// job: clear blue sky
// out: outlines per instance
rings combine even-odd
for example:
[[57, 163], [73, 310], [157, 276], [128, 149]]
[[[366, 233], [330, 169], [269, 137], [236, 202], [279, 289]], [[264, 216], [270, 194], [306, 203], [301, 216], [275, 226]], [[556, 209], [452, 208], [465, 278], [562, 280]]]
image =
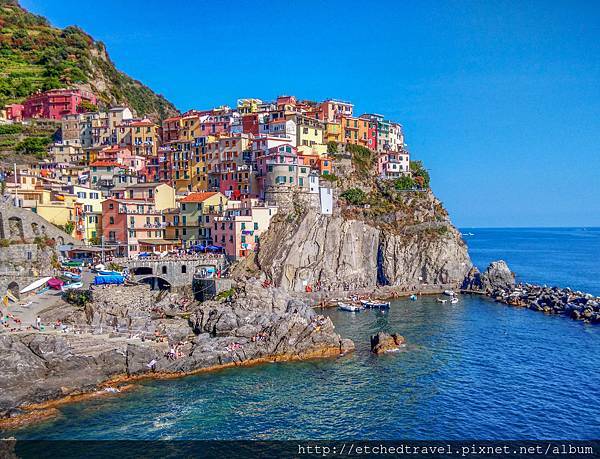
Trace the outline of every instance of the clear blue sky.
[[422, 159], [431, 172], [434, 190], [447, 207], [455, 223], [461, 226], [600, 226], [600, 3], [596, 1], [458, 1], [454, 2], [402, 1], [245, 1], [175, 2], [147, 0], [108, 0], [87, 6], [77, 0], [20, 0], [25, 8], [48, 17], [55, 26], [78, 25], [105, 44], [117, 67], [170, 99], [181, 110], [233, 103], [240, 97], [271, 99], [283, 93], [311, 99], [338, 98], [354, 102], [358, 113], [376, 111], [402, 123], [413, 159]]

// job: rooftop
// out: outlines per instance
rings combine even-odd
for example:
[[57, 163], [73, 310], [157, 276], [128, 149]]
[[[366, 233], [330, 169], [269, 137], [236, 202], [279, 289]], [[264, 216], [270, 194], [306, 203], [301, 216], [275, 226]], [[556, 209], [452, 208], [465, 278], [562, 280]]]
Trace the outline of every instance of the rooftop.
[[180, 202], [185, 203], [194, 202], [198, 203], [202, 202], [215, 195], [219, 193], [215, 192], [196, 192], [188, 195], [182, 199], [181, 198]]

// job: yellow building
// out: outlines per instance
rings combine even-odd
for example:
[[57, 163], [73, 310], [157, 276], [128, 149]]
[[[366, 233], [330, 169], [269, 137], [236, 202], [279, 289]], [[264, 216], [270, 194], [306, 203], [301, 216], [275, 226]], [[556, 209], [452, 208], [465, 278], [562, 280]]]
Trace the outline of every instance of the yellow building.
[[332, 122], [326, 122], [326, 130], [324, 134], [324, 142], [327, 143], [332, 141], [339, 143], [342, 141], [342, 129], [340, 123]]
[[77, 197], [69, 193], [55, 194], [48, 190], [42, 190], [41, 199], [37, 204], [35, 212], [46, 220], [53, 224], [64, 228], [69, 224], [74, 224], [72, 235], [77, 232], [78, 215], [77, 204]]
[[324, 140], [325, 124], [319, 120], [301, 115], [292, 115], [292, 119], [296, 122], [296, 140], [297, 138], [296, 147], [307, 146], [312, 146], [322, 144], [324, 144]]
[[77, 201], [80, 205], [82, 214], [81, 219], [83, 228], [80, 228], [84, 242], [89, 243], [97, 243], [102, 233], [102, 202], [104, 198], [101, 191], [81, 186], [76, 185], [72, 187], [72, 194], [76, 196]]

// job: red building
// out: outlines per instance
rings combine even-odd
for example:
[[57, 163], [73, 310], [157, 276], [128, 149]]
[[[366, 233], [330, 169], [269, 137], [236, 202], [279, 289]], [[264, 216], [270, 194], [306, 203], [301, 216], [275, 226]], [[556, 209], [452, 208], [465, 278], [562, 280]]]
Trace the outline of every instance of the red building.
[[76, 89], [56, 89], [31, 95], [23, 104], [23, 118], [39, 118], [60, 120], [65, 115], [80, 113], [85, 111], [81, 105], [84, 101], [96, 105], [97, 99], [95, 95], [89, 92]]
[[242, 133], [250, 133], [254, 135], [258, 136], [259, 132], [259, 118], [257, 113], [251, 113], [253, 114], [248, 114], [241, 117], [242, 123]]
[[24, 106], [21, 104], [10, 104], [5, 107], [6, 113], [6, 117], [8, 120], [12, 120], [18, 122], [22, 121], [23, 117], [23, 112]]

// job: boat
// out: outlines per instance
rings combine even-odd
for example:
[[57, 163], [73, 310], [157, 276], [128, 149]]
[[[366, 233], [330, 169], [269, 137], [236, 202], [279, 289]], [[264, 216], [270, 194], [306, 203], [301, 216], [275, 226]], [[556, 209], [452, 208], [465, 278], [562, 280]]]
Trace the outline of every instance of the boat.
[[339, 302], [337, 307], [341, 310], [351, 312], [358, 312], [362, 310], [363, 309], [359, 306], [347, 303]]
[[62, 273], [62, 276], [68, 279], [77, 281], [81, 280], [81, 276], [68, 271], [66, 271]]
[[81, 288], [83, 287], [83, 283], [81, 282], [73, 282], [75, 283], [66, 284], [61, 286], [61, 291], [66, 292], [64, 291]]
[[459, 301], [459, 299], [455, 296], [451, 298], [450, 303], [453, 304], [457, 304]]
[[437, 298], [437, 302], [445, 304], [445, 302], [446, 304], [448, 300], [439, 298]]
[[455, 294], [456, 293], [452, 290], [445, 290], [443, 291], [444, 295], [450, 296], [454, 296]]
[[373, 309], [377, 308], [382, 309], [386, 309], [390, 307], [390, 302], [381, 302], [369, 300], [361, 300], [361, 303], [364, 307], [369, 308], [373, 308]]
[[117, 275], [97, 275], [94, 279], [94, 285], [99, 285], [122, 284], [125, 282], [125, 278], [123, 276]]
[[112, 276], [116, 275], [121, 276], [124, 274], [122, 273], [117, 271], [103, 270], [98, 270], [97, 273], [98, 275], [105, 276]]
[[417, 300], [417, 296], [414, 294], [412, 294], [409, 298], [411, 299], [409, 300], [415, 301]]
[[19, 291], [20, 294], [27, 293], [35, 290], [45, 285], [51, 278], [52, 277], [45, 277], [35, 281]]

